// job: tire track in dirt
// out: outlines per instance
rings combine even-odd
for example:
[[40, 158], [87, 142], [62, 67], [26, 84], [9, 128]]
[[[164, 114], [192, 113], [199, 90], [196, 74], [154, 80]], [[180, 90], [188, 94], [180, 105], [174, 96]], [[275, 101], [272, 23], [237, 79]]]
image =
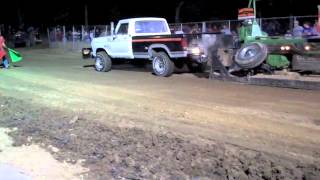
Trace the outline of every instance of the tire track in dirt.
[[[210, 104], [195, 104], [189, 101], [183, 101], [179, 99], [169, 99], [165, 96], [161, 96], [154, 97], [154, 94], [149, 92], [143, 93], [116, 87], [97, 85], [89, 83], [83, 83], [43, 76], [39, 79], [36, 75], [18, 72], [14, 72], [7, 76], [11, 80], [4, 89], [18, 91], [12, 94], [26, 94], [20, 97], [36, 97], [34, 101], [39, 104], [46, 105], [52, 105], [59, 108], [80, 111], [94, 112], [100, 114], [112, 114], [121, 117], [112, 123], [116, 123], [126, 124], [126, 120], [128, 117], [133, 119], [133, 124], [147, 129], [155, 129], [158, 127], [165, 127], [196, 140], [200, 137], [206, 139], [213, 139], [220, 140], [245, 146], [262, 151], [287, 154], [305, 158], [309, 160], [313, 158], [313, 150], [306, 153], [304, 149], [315, 149], [316, 145], [319, 144], [319, 140], [314, 138], [318, 133], [317, 129], [301, 127], [291, 122], [290, 123], [274, 120], [279, 118], [279, 114], [265, 118], [266, 113], [247, 110], [244, 108], [217, 106], [210, 106]], [[282, 146], [275, 149], [269, 147], [272, 144]], [[252, 139], [257, 139], [257, 145], [252, 145]], [[308, 134], [307, 136], [301, 137], [301, 134]], [[20, 86], [14, 86], [17, 82]], [[285, 142], [290, 142], [287, 146]], [[240, 140], [241, 144], [236, 142]], [[309, 141], [308, 145], [304, 144]], [[263, 122], [262, 126], [259, 125]]]

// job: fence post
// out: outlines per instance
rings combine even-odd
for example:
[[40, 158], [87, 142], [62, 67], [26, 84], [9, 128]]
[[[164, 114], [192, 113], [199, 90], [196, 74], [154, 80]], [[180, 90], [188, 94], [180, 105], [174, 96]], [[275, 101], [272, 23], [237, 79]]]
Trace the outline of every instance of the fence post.
[[82, 30], [81, 35], [81, 40], [78, 41], [81, 41], [77, 43], [79, 44], [78, 49], [80, 47], [81, 50], [83, 48], [83, 44], [85, 40], [86, 36], [85, 38], [85, 33], [86, 31], [84, 26], [82, 24], [81, 28], [81, 32]]
[[0, 35], [1, 35], [5, 36], [3, 35], [7, 34], [9, 33], [6, 33], [5, 26], [6, 25], [2, 24], [0, 26]]
[[206, 31], [206, 22], [202, 22], [202, 33], [205, 33]]
[[55, 26], [54, 31], [54, 47], [57, 47], [57, 28]]
[[108, 25], [106, 25], [105, 30], [105, 36], [109, 35], [108, 34]]
[[111, 22], [111, 35], [114, 35], [114, 22]]
[[95, 39], [96, 36], [96, 32], [95, 34], [96, 30], [96, 26], [94, 26], [93, 31], [93, 36]]
[[49, 28], [47, 28], [47, 32], [48, 40], [49, 47], [51, 48], [51, 43], [50, 32]]
[[85, 32], [83, 24], [81, 27], [81, 41], [85, 40], [84, 39], [84, 34]]
[[228, 20], [228, 28], [231, 32], [231, 22], [232, 21]]
[[290, 16], [289, 29], [291, 33], [292, 33], [294, 26], [294, 21], [295, 21], [293, 16]]
[[257, 22], [260, 27], [261, 31], [264, 32], [262, 24], [262, 20], [264, 19], [261, 18], [257, 18]]
[[72, 50], [76, 49], [75, 48], [75, 29], [73, 25], [72, 30]]
[[318, 25], [319, 27], [320, 19], [320, 5], [316, 6], [318, 7], [318, 18], [317, 16], [318, 21]]
[[63, 40], [62, 38], [63, 43], [63, 47], [65, 51], [67, 49], [66, 46], [66, 30], [64, 25], [63, 27], [63, 38], [62, 36]]

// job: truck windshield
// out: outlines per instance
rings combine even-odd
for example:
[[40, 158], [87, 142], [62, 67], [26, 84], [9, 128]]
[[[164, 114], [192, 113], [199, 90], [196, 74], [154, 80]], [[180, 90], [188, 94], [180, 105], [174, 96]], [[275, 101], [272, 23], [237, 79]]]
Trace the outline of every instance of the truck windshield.
[[135, 22], [135, 32], [138, 33], [164, 33], [168, 32], [167, 25], [165, 21], [139, 21]]

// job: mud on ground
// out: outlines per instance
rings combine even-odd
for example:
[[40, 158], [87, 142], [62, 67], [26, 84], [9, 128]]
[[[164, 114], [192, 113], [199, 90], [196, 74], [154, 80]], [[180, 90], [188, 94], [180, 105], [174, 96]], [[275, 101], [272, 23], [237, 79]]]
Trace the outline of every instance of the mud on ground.
[[248, 149], [216, 141], [208, 143], [201, 142], [196, 143], [169, 132], [157, 133], [135, 128], [125, 128], [109, 126], [90, 119], [98, 117], [89, 113], [80, 113], [65, 112], [47, 107], [37, 107], [26, 102], [9, 97], [0, 96], [0, 127], [19, 128], [9, 134], [14, 138], [14, 146], [38, 144], [45, 148], [53, 154], [55, 158], [62, 162], [75, 163], [83, 160], [83, 166], [91, 170], [86, 174], [81, 174], [87, 179], [308, 179], [312, 180], [320, 179], [320, 163], [304, 163], [296, 160], [280, 158], [274, 155]]

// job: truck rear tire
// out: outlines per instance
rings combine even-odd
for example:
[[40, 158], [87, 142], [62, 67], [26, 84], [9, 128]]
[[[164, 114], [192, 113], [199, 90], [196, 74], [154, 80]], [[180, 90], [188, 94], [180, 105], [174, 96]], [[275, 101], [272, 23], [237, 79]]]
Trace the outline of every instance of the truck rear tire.
[[157, 76], [166, 77], [170, 76], [173, 74], [174, 70], [174, 64], [169, 57], [165, 52], [155, 52], [153, 55], [153, 59], [152, 63], [153, 67], [153, 71]]
[[268, 50], [267, 46], [261, 43], [255, 42], [257, 43], [253, 43], [246, 45], [245, 46], [238, 50], [235, 56], [235, 61], [241, 68], [248, 69], [254, 68], [262, 64], [263, 61], [266, 60], [266, 59], [268, 55]]
[[101, 72], [107, 72], [111, 70], [112, 64], [111, 58], [108, 56], [106, 52], [98, 52], [95, 58], [95, 67], [96, 71]]

